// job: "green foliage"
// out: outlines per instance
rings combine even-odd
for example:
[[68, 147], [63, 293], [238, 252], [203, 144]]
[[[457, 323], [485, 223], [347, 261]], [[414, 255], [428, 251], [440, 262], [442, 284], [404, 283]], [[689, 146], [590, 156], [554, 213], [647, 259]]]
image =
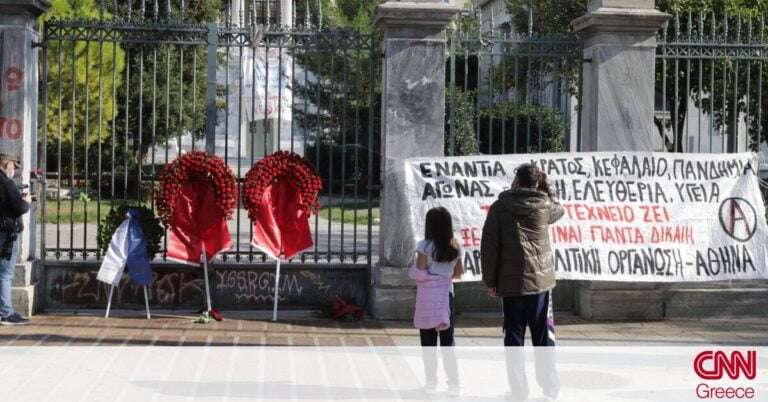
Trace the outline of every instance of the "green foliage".
[[119, 204], [113, 207], [100, 223], [98, 229], [97, 242], [102, 255], [106, 253], [114, 233], [126, 218], [127, 213], [129, 209], [136, 209], [139, 213], [138, 220], [147, 242], [147, 249], [150, 260], [160, 252], [164, 230], [159, 220], [155, 215], [153, 210], [146, 206], [141, 205]]
[[[479, 148], [475, 127], [477, 116], [476, 99], [474, 91], [463, 92], [459, 87], [452, 91], [450, 90], [446, 91], [446, 97], [447, 103], [446, 110], [454, 113], [448, 115], [449, 126], [446, 130], [446, 137], [445, 150], [452, 155], [458, 156], [478, 154]], [[450, 134], [451, 136], [450, 125], [453, 125], [453, 147], [452, 149]]]
[[[205, 46], [166, 44], [159, 44], [155, 46], [124, 45], [128, 66], [123, 78], [125, 84], [118, 92], [119, 103], [117, 132], [118, 138], [128, 137], [130, 154], [139, 154], [140, 158], [128, 160], [133, 164], [138, 160], [143, 160], [152, 144], [164, 144], [167, 140], [173, 145], [177, 138], [190, 133], [198, 139], [204, 137], [205, 123], [205, 102], [207, 67], [207, 50]], [[218, 21], [224, 0], [188, 0], [185, 4], [185, 24], [203, 24]], [[179, 11], [178, 0], [174, 0], [171, 6], [172, 10]], [[231, 55], [236, 55], [238, 50], [231, 50]], [[220, 54], [220, 62], [227, 60]]]
[[730, 15], [739, 15], [743, 17], [755, 17], [768, 11], [768, 2], [764, 0], [656, 0], [656, 6], [661, 10], [672, 13], [703, 12], [715, 12], [719, 14], [726, 13]]
[[87, 203], [92, 202], [92, 200], [87, 192], [81, 192], [78, 196], [78, 201], [82, 203]]
[[322, 8], [322, 27], [326, 29], [319, 35], [327, 35], [327, 44], [315, 50], [293, 54], [296, 62], [311, 73], [311, 78], [305, 81], [302, 77], [297, 77], [295, 92], [299, 98], [307, 99], [312, 106], [305, 111], [299, 107], [294, 112], [293, 118], [308, 136], [306, 156], [317, 167], [326, 185], [325, 190], [341, 190], [341, 178], [345, 177], [345, 186], [355, 186], [358, 191], [364, 192], [368, 176], [377, 176], [380, 164], [378, 156], [374, 156], [374, 171], [368, 172], [368, 160], [369, 150], [377, 151], [379, 147], [379, 135], [373, 135], [373, 142], [369, 142], [369, 131], [376, 132], [379, 125], [380, 95], [378, 44], [380, 40], [374, 32], [372, 20], [375, 8], [382, 0], [321, 0], [310, 5], [314, 25], [319, 25], [318, 3]]
[[533, 19], [533, 33], [547, 35], [568, 33], [572, 32], [570, 24], [572, 20], [586, 13], [588, 0], [538, 0], [534, 1], [526, 0], [507, 0], [507, 6], [515, 31], [519, 33], [527, 33], [529, 28], [530, 15], [529, 11], [532, 4], [533, 6], [533, 11], [532, 15]]
[[[62, 41], [49, 43], [47, 54], [48, 77], [43, 77], [47, 82], [47, 99], [41, 99], [40, 109], [47, 108], [47, 118], [45, 122], [47, 131], [48, 165], [50, 170], [57, 168], [59, 140], [62, 150], [62, 170], [72, 169], [78, 173], [84, 168], [86, 156], [95, 158], [99, 139], [106, 141], [111, 132], [111, 123], [116, 115], [116, 99], [113, 95], [113, 89], [122, 86], [122, 73], [126, 67], [125, 53], [119, 46], [111, 42], [100, 44], [96, 42], [83, 42]], [[53, 0], [51, 9], [40, 19], [47, 21], [54, 18], [61, 19], [98, 19], [98, 4], [96, 0]], [[73, 144], [75, 148], [75, 157], [74, 164], [70, 156]], [[98, 78], [101, 70], [101, 82]]]
[[[656, 75], [657, 91], [665, 93], [664, 104], [655, 106], [669, 113], [669, 118], [663, 121], [657, 118], [655, 122], [660, 132], [672, 131], [673, 138], [667, 145], [667, 150], [686, 151], [685, 140], [686, 121], [688, 117], [688, 100], [692, 99], [695, 106], [704, 111], [711, 111], [714, 125], [717, 130], [723, 132], [732, 143], [727, 145], [726, 150], [731, 150], [735, 143], [738, 117], [747, 110], [757, 110], [768, 106], [768, 99], [759, 104], [758, 92], [762, 89], [752, 81], [756, 79], [759, 68], [755, 67], [751, 76], [746, 66], [751, 62], [726, 58], [713, 61], [669, 59], [656, 62]], [[768, 12], [768, 2], [761, 0], [756, 1], [738, 0], [664, 0], [656, 4], [660, 9], [675, 14], [663, 36], [672, 41], [676, 32], [680, 34], [678, 41], [688, 41], [689, 30], [695, 41], [702, 37], [709, 42], [713, 23], [716, 43], [737, 43], [735, 34], [740, 27], [742, 44], [747, 38], [747, 27], [751, 18]], [[755, 145], [761, 123], [753, 112], [747, 119], [748, 129]], [[760, 36], [757, 20], [751, 35]], [[726, 15], [729, 17], [729, 36], [725, 34]], [[741, 96], [735, 100], [732, 94], [734, 90]], [[738, 18], [743, 19], [743, 24], [736, 23]], [[767, 123], [764, 117], [762, 127]], [[698, 30], [703, 30], [701, 37]], [[661, 87], [666, 81], [666, 88]]]
[[312, 17], [312, 24], [324, 28], [330, 27], [337, 28], [345, 28], [352, 29], [360, 33], [369, 34], [374, 32], [373, 17], [376, 6], [386, 1], [384, 0], [313, 0], [309, 2], [310, 13]]
[[[533, 4], [533, 29], [534, 33], [546, 35], [572, 33], [570, 22], [587, 13], [587, 5], [590, 0], [506, 0], [508, 9], [517, 32], [527, 32], [529, 23], [529, 9]], [[655, 0], [656, 9], [666, 12], [674, 13], [703, 12], [709, 13], [714, 12], [720, 15], [724, 13], [746, 17], [755, 17], [768, 12], [768, 1], [764, 0]]]
[[[543, 105], [527, 104], [516, 102], [500, 102], [490, 107], [481, 109], [480, 117], [485, 119], [492, 118], [496, 121], [494, 132], [503, 132], [504, 137], [502, 151], [497, 153], [530, 153], [561, 152], [565, 151], [565, 143], [566, 125], [562, 117], [556, 109]], [[505, 127], [501, 130], [502, 122]]]
[[[670, 119], [661, 120], [657, 118], [655, 122], [660, 134], [677, 127], [676, 132], [672, 132], [673, 138], [666, 143], [667, 150], [685, 150], [683, 146], [688, 108], [688, 101], [691, 97], [697, 107], [705, 111], [713, 110], [714, 125], [719, 129], [725, 129], [727, 134], [733, 134], [736, 128], [734, 123], [743, 112], [768, 109], [768, 98], [759, 104], [759, 86], [754, 84], [756, 67], [750, 77], [744, 61], [741, 65], [733, 60], [701, 63], [697, 60], [667, 60], [665, 65], [663, 61], [657, 62], [656, 73], [657, 92], [665, 92], [664, 105], [656, 105], [657, 109], [663, 109], [670, 113]], [[703, 13], [705, 37], [711, 32], [713, 14], [716, 19], [715, 23], [716, 41], [734, 44], [737, 24], [734, 18], [742, 18], [742, 41], [746, 40], [748, 20], [768, 13], [768, 0], [659, 0], [654, 3], [659, 10], [677, 15], [669, 24], [667, 34], [672, 36], [676, 30], [686, 36], [689, 25], [698, 38], [699, 13]], [[567, 0], [507, 0], [508, 8], [518, 32], [527, 32], [529, 5], [534, 4], [533, 25], [535, 33], [543, 35], [571, 34], [570, 22], [586, 12], [586, 0], [573, 1]], [[758, 121], [758, 116], [752, 113], [747, 121], [753, 144], [757, 144], [758, 128], [768, 126], [768, 116], [764, 117], [762, 122]], [[723, 97], [724, 87], [729, 94], [735, 90], [745, 97], [737, 100]], [[752, 37], [760, 37], [759, 24], [755, 18], [752, 29]], [[724, 33], [725, 15], [731, 16], [728, 38]], [[664, 91], [660, 86], [663, 82], [668, 86]], [[698, 79], [700, 72], [703, 78], [700, 84]], [[678, 87], [676, 94], [675, 87], [677, 81]]]
[[[201, 138], [204, 128], [207, 50], [205, 46], [162, 44], [163, 38], [158, 36], [158, 45], [146, 45], [110, 42], [50, 41], [48, 51], [47, 144], [49, 171], [57, 170], [60, 156], [62, 173], [74, 172], [79, 175], [88, 164], [89, 173], [95, 174], [99, 170], [98, 157], [102, 159], [101, 170], [108, 170], [113, 162], [118, 174], [137, 171], [137, 166], [153, 143], [160, 143], [191, 132]], [[99, 0], [54, 0], [51, 8], [41, 19], [99, 20]], [[185, 6], [185, 24], [206, 23], [218, 21], [224, 0], [187, 0]], [[115, 13], [114, 2], [104, 2], [104, 20], [112, 20]], [[171, 19], [178, 18], [179, 0], [173, 0], [170, 5], [173, 13]], [[120, 4], [118, 20], [127, 18], [125, 4]], [[132, 18], [140, 21], [139, 6], [133, 8]], [[167, 24], [162, 5], [158, 24]], [[146, 12], [148, 16], [153, 12], [148, 5]], [[99, 139], [102, 151], [99, 156]]]

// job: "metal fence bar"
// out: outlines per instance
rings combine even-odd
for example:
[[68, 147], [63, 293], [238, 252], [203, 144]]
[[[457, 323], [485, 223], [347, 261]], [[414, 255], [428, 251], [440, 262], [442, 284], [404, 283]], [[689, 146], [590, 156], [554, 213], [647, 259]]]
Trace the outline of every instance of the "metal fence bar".
[[[367, 263], [372, 267], [373, 253], [373, 243], [372, 239], [373, 233], [373, 215], [372, 211], [373, 199], [374, 173], [374, 122], [374, 110], [376, 94], [375, 89], [375, 85], [370, 85], [369, 100], [368, 140], [367, 145], [368, 154], [367, 187], [367, 203], [368, 213], [367, 236]], [[378, 77], [375, 60], [379, 50], [376, 43], [371, 40], [369, 53], [370, 77]]]
[[215, 153], [215, 131], [217, 120], [216, 89], [217, 89], [216, 74], [217, 70], [218, 28], [216, 24], [208, 24], [208, 33], [207, 37], [208, 41], [207, 54], [207, 75], [206, 98], [205, 152], [211, 153]]
[[90, 46], [90, 41], [85, 42], [84, 62], [86, 67], [85, 69], [84, 94], [85, 100], [84, 104], [85, 114], [84, 122], [85, 128], [84, 133], [84, 145], [83, 143], [85, 162], [83, 167], [85, 176], [83, 192], [87, 195], [83, 199], [83, 206], [84, 218], [82, 252], [83, 260], [87, 259], [88, 251], [87, 252], [88, 224], [88, 193], [90, 177], [89, 172], [89, 141], [90, 143], [89, 117], [90, 107], [89, 109], [90, 98], [89, 94], [90, 84], [89, 78], [90, 68], [89, 60]]
[[[334, 183], [333, 178], [333, 162], [334, 158], [333, 151], [333, 145], [328, 148], [328, 177], [327, 196], [329, 201], [327, 211], [328, 211], [327, 228], [327, 258], [330, 262], [332, 258], [332, 220], [333, 208], [330, 200], [333, 200], [333, 187]], [[328, 120], [329, 137], [330, 137], [329, 141], [332, 141], [335, 125], [333, 120], [334, 112], [334, 101], [333, 97], [329, 97], [328, 102], [328, 114], [330, 117]], [[336, 71], [335, 66], [335, 54], [331, 53], [330, 56], [330, 70], [331, 75]], [[336, 92], [335, 80], [330, 82], [331, 92]]]
[[[41, 148], [42, 158], [40, 159], [41, 169], [43, 173], [42, 179], [41, 218], [40, 257], [44, 262], [47, 258], [46, 249], [47, 244], [46, 235], [46, 222], [48, 217], [47, 210], [47, 196], [48, 184], [47, 175], [48, 163], [47, 159], [48, 155], [47, 145], [49, 140], [48, 135], [48, 113], [49, 109], [48, 100], [49, 71], [48, 52], [50, 44], [46, 43], [41, 49], [42, 65], [41, 99], [43, 100], [42, 107], [42, 146]], [[45, 22], [43, 22], [43, 32], [45, 32]]]
[[[152, 104], [151, 109], [152, 119], [151, 123], [152, 127], [151, 132], [151, 162], [150, 166], [152, 178], [151, 195], [150, 208], [153, 213], [155, 210], [155, 181], [157, 180], [156, 165], [156, 147], [155, 147], [157, 136], [157, 68], [158, 64], [157, 55], [157, 46], [153, 46], [152, 51], [153, 64], [152, 71]], [[155, 6], [158, 4], [155, 0]]]
[[[320, 145], [319, 147], [318, 144], [322, 139], [323, 131], [323, 126], [321, 118], [322, 102], [321, 92], [322, 82], [318, 82], [315, 84], [316, 88], [316, 100], [317, 116], [316, 118], [317, 134], [315, 142], [315, 163], [319, 168], [321, 161]], [[317, 263], [319, 258], [319, 214], [315, 214], [314, 231], [314, 262]], [[323, 66], [321, 58], [318, 56], [316, 63], [316, 71], [322, 71]]]
[[[758, 105], [757, 118], [758, 124], [757, 133], [755, 137], [757, 144], [759, 150], [759, 145], [763, 143], [762, 135], [762, 104], [762, 95], [763, 83], [762, 76], [763, 78], [764, 61], [759, 59], [758, 64], [759, 65], [758, 72]], [[760, 35], [759, 42], [761, 45], [764, 44], [764, 34], [765, 30], [764, 17], [760, 15]]]
[[[144, 121], [143, 116], [144, 110], [144, 56], [145, 50], [143, 45], [139, 50], [139, 87], [138, 124], [138, 128], [137, 137], [138, 143], [136, 155], [137, 181], [137, 205], [143, 205], [144, 201], [142, 197], [143, 175], [142, 167], [143, 163], [142, 157], [143, 151], [143, 145], [144, 129], [143, 125]], [[141, 15], [143, 16], [144, 5], [142, 0], [141, 9]]]
[[[354, 180], [353, 191], [354, 206], [353, 213], [353, 240], [352, 263], [357, 263], [358, 259], [358, 212], [360, 208], [358, 204], [359, 198], [359, 188], [361, 180], [359, 161], [359, 149], [358, 145], [353, 147], [354, 156], [353, 179]], [[359, 63], [354, 70], [354, 84], [353, 95], [356, 104], [360, 104], [362, 99], [360, 80], [362, 75]], [[354, 126], [354, 139], [355, 145], [360, 144], [360, 109], [355, 107]], [[362, 60], [361, 53], [359, 46], [356, 50], [356, 60]]]
[[[62, 165], [62, 124], [63, 126], [62, 115], [63, 100], [62, 91], [62, 79], [59, 79], [57, 88], [58, 106], [58, 125], [57, 148], [57, 183], [56, 206], [56, 259], [60, 258], [61, 254], [61, 184], [62, 180], [61, 177], [63, 172]], [[63, 45], [62, 41], [58, 41], [57, 52], [58, 62], [56, 67], [59, 76], [61, 77], [63, 69]]]
[[70, 146], [71, 152], [71, 156], [69, 168], [70, 176], [69, 184], [70, 190], [69, 215], [70, 213], [69, 222], [70, 229], [69, 232], [69, 258], [74, 259], [74, 195], [72, 192], [75, 187], [74, 178], [74, 173], [76, 169], [75, 155], [76, 133], [76, 118], [75, 120], [76, 111], [77, 73], [77, 42], [73, 42], [71, 47], [72, 51], [71, 55], [72, 59], [71, 70], [72, 89], [71, 100], [71, 112], [70, 116], [71, 124], [71, 142]]
[[[340, 195], [341, 199], [340, 208], [340, 218], [341, 222], [340, 229], [340, 260], [344, 263], [345, 255], [345, 250], [344, 246], [345, 242], [345, 222], [346, 180], [347, 172], [346, 172], [347, 132], [347, 115], [348, 93], [348, 71], [346, 59], [346, 47], [342, 51], [343, 68], [342, 79], [342, 105], [340, 131], [341, 135], [341, 158], [340, 175], [341, 182]], [[328, 217], [329, 222], [333, 221], [332, 213]]]

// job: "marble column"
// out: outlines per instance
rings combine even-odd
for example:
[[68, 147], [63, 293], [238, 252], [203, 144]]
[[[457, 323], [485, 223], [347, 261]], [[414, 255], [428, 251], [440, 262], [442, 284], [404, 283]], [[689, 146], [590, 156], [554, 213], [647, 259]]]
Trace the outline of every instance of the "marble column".
[[294, 24], [294, 4], [295, 0], [280, 0], [280, 25], [287, 28], [293, 28]]
[[[584, 53], [581, 122], [580, 151], [663, 151], [663, 141], [654, 124], [654, 101], [656, 34], [671, 16], [655, 9], [653, 0], [590, 0], [586, 14], [571, 23], [584, 40]], [[663, 317], [663, 287], [653, 283], [626, 283], [592, 281], [580, 283], [576, 294], [576, 308], [583, 317], [599, 319], [654, 319]]]
[[655, 9], [652, 0], [592, 0], [588, 5], [588, 13], [572, 22], [574, 28], [582, 36], [584, 43], [582, 128], [580, 151], [634, 150], [643, 151], [661, 151], [664, 143], [653, 122], [654, 104], [656, 35], [670, 16]]
[[373, 288], [371, 294], [372, 313], [379, 319], [406, 319], [411, 317], [415, 294], [415, 288], [406, 271], [415, 250], [405, 199], [403, 159], [413, 157], [444, 156], [446, 28], [461, 9], [450, 2], [417, 1], [389, 1], [378, 6], [375, 15], [375, 23], [383, 34], [383, 61], [381, 141], [383, 190], [381, 200], [379, 264], [373, 268]]
[[[37, 17], [50, 7], [49, 2], [42, 0], [0, 0], [0, 152], [15, 154], [22, 162], [22, 168], [14, 178], [20, 183], [32, 185], [29, 174], [37, 165], [37, 141], [38, 49], [33, 46], [39, 39], [37, 28]], [[25, 230], [22, 235], [21, 248], [12, 285], [12, 300], [14, 309], [24, 315], [31, 315], [35, 308], [35, 294], [37, 286], [37, 279], [34, 273], [36, 244], [34, 212], [34, 202], [29, 213], [23, 216]]]

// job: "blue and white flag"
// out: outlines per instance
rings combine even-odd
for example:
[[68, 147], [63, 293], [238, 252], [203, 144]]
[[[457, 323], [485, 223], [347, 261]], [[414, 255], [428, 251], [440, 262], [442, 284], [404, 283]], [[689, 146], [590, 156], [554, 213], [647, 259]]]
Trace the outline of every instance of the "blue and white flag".
[[147, 242], [138, 220], [138, 212], [130, 208], [125, 219], [115, 232], [112, 239], [97, 276], [98, 280], [117, 286], [122, 278], [123, 271], [127, 269], [133, 283], [137, 285], [149, 285], [153, 279], [147, 249]]

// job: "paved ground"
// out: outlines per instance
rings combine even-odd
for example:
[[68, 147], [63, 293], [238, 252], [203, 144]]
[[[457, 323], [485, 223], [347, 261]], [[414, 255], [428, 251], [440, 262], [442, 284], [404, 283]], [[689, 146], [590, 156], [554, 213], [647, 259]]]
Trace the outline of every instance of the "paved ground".
[[[103, 311], [83, 314], [46, 314], [32, 317], [32, 324], [24, 327], [0, 327], [0, 345], [28, 346], [33, 345], [151, 345], [220, 346], [243, 345], [394, 346], [418, 345], [418, 332], [406, 321], [380, 321], [368, 319], [358, 323], [343, 323], [296, 314], [286, 313], [279, 323], [270, 322], [266, 313], [243, 313], [225, 312], [225, 320], [204, 325], [191, 323], [194, 317], [156, 313], [150, 321], [141, 316], [142, 312], [116, 312], [109, 320], [102, 317]], [[686, 320], [643, 322], [590, 322], [574, 316], [557, 316], [556, 320], [558, 345], [674, 345], [691, 344], [768, 345], [768, 321], [757, 318]], [[500, 318], [487, 315], [462, 315], [457, 318], [457, 344], [468, 346], [501, 346]]]

